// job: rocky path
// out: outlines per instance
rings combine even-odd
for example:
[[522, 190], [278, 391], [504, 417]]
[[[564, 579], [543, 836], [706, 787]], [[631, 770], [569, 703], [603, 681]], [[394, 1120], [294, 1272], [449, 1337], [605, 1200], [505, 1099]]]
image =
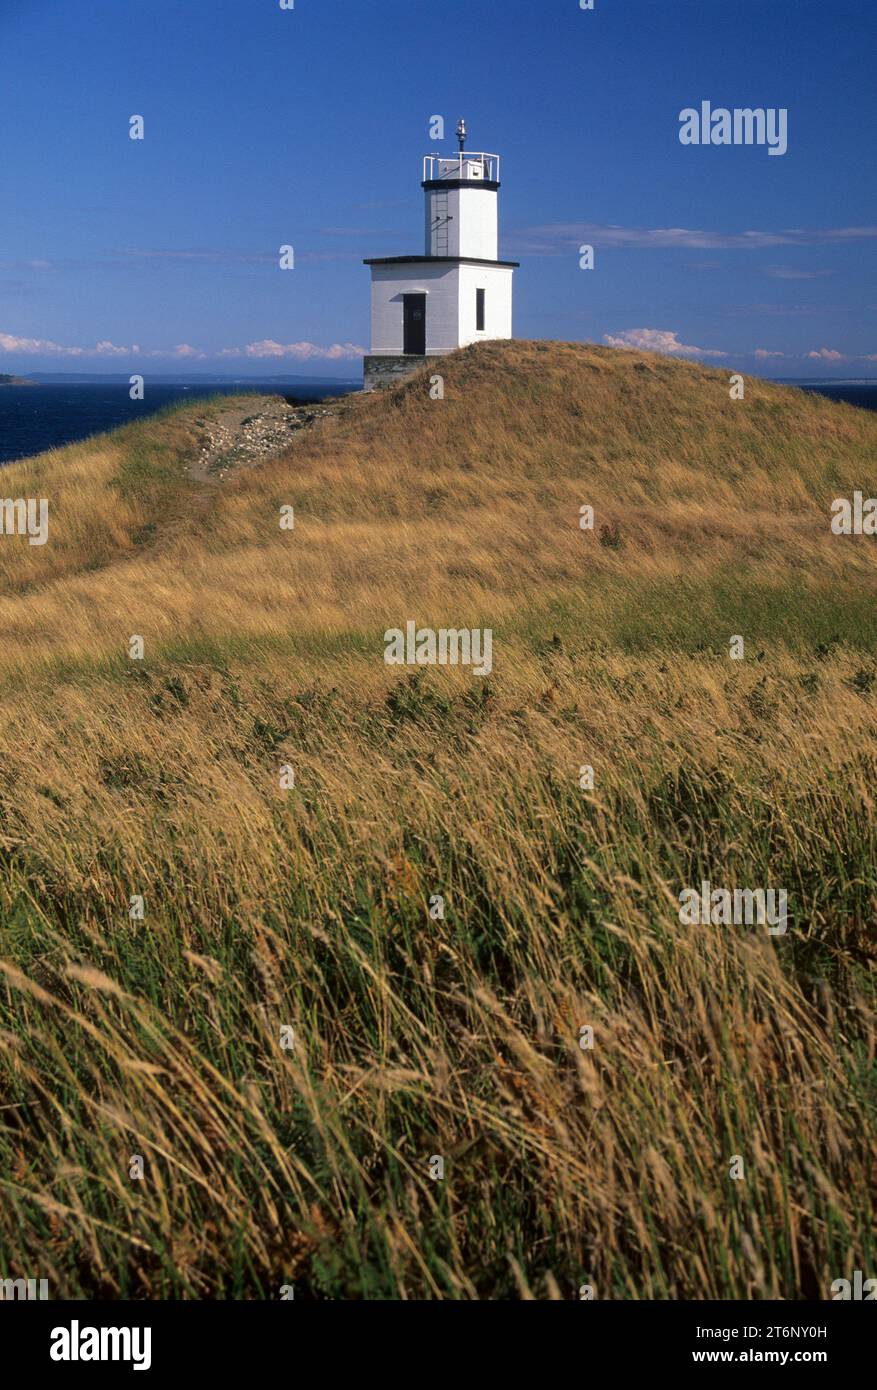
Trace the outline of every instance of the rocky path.
[[285, 399], [266, 397], [264, 407], [253, 411], [251, 401], [246, 408], [234, 405], [232, 396], [229, 406], [217, 414], [198, 420], [203, 436], [199, 453], [193, 462], [187, 465], [189, 476], [201, 482], [219, 482], [240, 468], [250, 467], [286, 449], [299, 431], [310, 428], [318, 421], [338, 415], [347, 407], [347, 399], [341, 398], [318, 404], [291, 404]]

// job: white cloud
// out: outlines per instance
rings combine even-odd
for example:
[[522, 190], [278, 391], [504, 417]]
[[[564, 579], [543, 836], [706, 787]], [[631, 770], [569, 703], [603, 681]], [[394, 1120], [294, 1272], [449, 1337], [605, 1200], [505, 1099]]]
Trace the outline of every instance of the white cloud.
[[339, 360], [361, 358], [367, 350], [353, 343], [335, 344], [325, 348], [308, 341], [285, 345], [272, 340], [263, 340], [249, 344], [243, 348], [229, 348], [217, 353], [207, 352], [184, 342], [169, 349], [154, 349], [143, 351], [136, 343], [130, 347], [116, 345], [108, 340], [101, 340], [94, 347], [64, 346], [51, 340], [24, 337], [0, 332], [0, 352], [24, 354], [36, 356], [77, 358], [140, 357], [187, 360], [207, 360], [211, 358], [241, 357], [271, 359], [279, 358]]
[[672, 356], [695, 357], [727, 357], [725, 352], [697, 347], [680, 343], [674, 331], [646, 328], [635, 328], [613, 335], [604, 335], [604, 340], [608, 345], [619, 348], [629, 348], [660, 353]]
[[783, 357], [786, 355], [781, 351], [774, 351], [758, 348], [754, 350], [753, 355], [755, 358], [762, 359], [778, 357]]
[[45, 354], [63, 353], [64, 349], [59, 345], [49, 340], [44, 340], [25, 338], [0, 332], [0, 351]]
[[[293, 358], [299, 360], [318, 358], [337, 360], [358, 358], [364, 355], [366, 349], [351, 343], [335, 344], [327, 348], [306, 341], [292, 344], [282, 344], [272, 340], [261, 340], [248, 344], [243, 350], [243, 355], [252, 358]], [[234, 356], [241, 355], [241, 349], [225, 349], [221, 356]]]
[[831, 229], [787, 229], [779, 231], [749, 230], [732, 233], [699, 229], [626, 227], [613, 224], [582, 223], [546, 224], [521, 228], [513, 236], [515, 251], [547, 255], [565, 253], [571, 244], [587, 243], [599, 248], [660, 249], [762, 249], [783, 246], [814, 246], [877, 238], [877, 226]]
[[[132, 349], [127, 347], [116, 346], [109, 341], [105, 340], [98, 343], [92, 353], [97, 356], [130, 356]], [[86, 352], [89, 350], [82, 350]]]
[[836, 350], [831, 350], [824, 347], [818, 350], [811, 350], [806, 354], [807, 358], [830, 361], [843, 361], [848, 360], [846, 355]]
[[76, 346], [65, 347], [51, 340], [27, 338], [0, 332], [0, 351], [45, 356], [79, 357], [88, 356], [107, 357], [130, 356], [132, 348], [118, 346], [107, 340], [100, 341], [92, 348]]

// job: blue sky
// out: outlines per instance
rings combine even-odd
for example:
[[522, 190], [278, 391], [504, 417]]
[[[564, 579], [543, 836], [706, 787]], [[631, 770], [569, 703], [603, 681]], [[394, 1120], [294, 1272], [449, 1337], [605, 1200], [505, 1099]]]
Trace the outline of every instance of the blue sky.
[[[522, 261], [515, 277], [515, 336], [639, 344], [771, 376], [877, 376], [875, 0], [0, 0], [0, 371], [229, 371], [239, 373], [355, 376], [369, 340], [369, 257], [422, 251], [421, 155], [452, 147], [453, 125], [464, 113], [474, 147], [503, 156], [500, 255]], [[772, 157], [764, 146], [684, 146], [679, 141], [679, 111], [708, 99], [713, 106], [787, 108], [788, 152]], [[429, 117], [445, 116], [449, 138], [445, 147], [429, 141]], [[581, 270], [577, 247], [595, 245], [595, 269]], [[295, 246], [295, 270], [280, 271], [278, 248]], [[129, 140], [129, 117], [142, 115], [145, 140]]]

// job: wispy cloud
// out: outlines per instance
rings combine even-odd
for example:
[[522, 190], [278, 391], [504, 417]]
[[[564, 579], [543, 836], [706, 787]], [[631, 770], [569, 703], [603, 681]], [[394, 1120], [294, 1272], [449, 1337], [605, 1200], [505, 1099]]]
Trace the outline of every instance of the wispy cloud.
[[277, 263], [278, 254], [246, 252], [205, 248], [116, 248], [110, 253], [115, 257], [136, 261], [158, 261], [229, 265]]
[[392, 230], [361, 227], [325, 227], [320, 229], [320, 235], [344, 237], [368, 237], [397, 238], [406, 234], [397, 228]]
[[240, 356], [251, 358], [293, 358], [299, 360], [308, 360], [314, 358], [337, 360], [358, 358], [364, 356], [365, 348], [351, 343], [337, 344], [325, 348], [306, 341], [290, 344], [281, 344], [273, 340], [262, 340], [247, 345], [244, 349], [226, 349], [219, 355], [223, 357]]
[[844, 353], [838, 350], [824, 347], [810, 351], [805, 354], [807, 359], [830, 362], [877, 362], [877, 354], [866, 354], [852, 355]]
[[724, 357], [729, 354], [719, 350], [702, 348], [680, 343], [675, 332], [650, 328], [635, 328], [613, 335], [604, 335], [604, 341], [610, 346], [620, 348], [629, 348], [656, 352], [672, 356], [703, 358], [708, 357]]
[[722, 313], [735, 317], [755, 317], [759, 316], [782, 317], [794, 317], [821, 316], [828, 312], [839, 314], [847, 314], [853, 311], [850, 306], [840, 305], [803, 305], [797, 304], [763, 303], [741, 304], [729, 304], [722, 309]]
[[[827, 362], [843, 362], [847, 363], [866, 362], [877, 362], [877, 354], [850, 354], [825, 347], [818, 348], [799, 355], [806, 360], [815, 360]], [[797, 354], [778, 354], [774, 353], [769, 355], [783, 355], [792, 357]], [[755, 355], [759, 355], [758, 350]]]
[[534, 255], [558, 255], [582, 244], [618, 249], [697, 249], [701, 250], [740, 249], [754, 250], [777, 247], [816, 246], [877, 238], [877, 226], [818, 229], [790, 229], [778, 231], [752, 230], [732, 233], [685, 228], [649, 228], [582, 222], [546, 224], [521, 228], [510, 237], [516, 253]]
[[362, 202], [358, 202], [351, 205], [355, 210], [368, 210], [394, 208], [404, 208], [408, 206], [407, 201], [400, 199], [395, 199], [391, 200], [370, 200]]
[[[276, 250], [261, 252], [251, 252], [202, 248], [177, 249], [173, 248], [115, 248], [109, 253], [116, 262], [175, 264], [227, 267], [259, 267], [270, 266], [277, 268], [279, 264], [280, 248], [279, 242]], [[322, 251], [296, 246], [295, 251], [296, 264], [318, 263], [323, 261], [360, 260], [359, 252], [342, 250]], [[348, 233], [342, 229], [325, 229], [323, 235], [361, 235], [355, 228]]]
[[43, 356], [81, 357], [85, 356], [104, 357], [125, 356], [141, 352], [136, 346], [130, 348], [117, 346], [107, 340], [100, 341], [93, 347], [64, 346], [50, 340], [22, 337], [0, 332], [0, 352], [15, 353]]
[[809, 280], [832, 275], [836, 272], [831, 269], [808, 269], [783, 266], [770, 266], [765, 268], [764, 273], [773, 278], [789, 280]]
[[0, 270], [32, 270], [43, 271], [53, 269], [53, 263], [48, 260], [39, 258], [31, 259], [0, 259]]
[[243, 347], [227, 348], [210, 352], [183, 342], [171, 348], [143, 349], [138, 345], [122, 346], [103, 339], [92, 347], [63, 345], [48, 339], [31, 338], [0, 332], [0, 353], [4, 353], [43, 357], [90, 358], [127, 358], [138, 359], [151, 358], [204, 361], [218, 358], [261, 359], [291, 358], [301, 360], [321, 359], [326, 360], [344, 360], [362, 357], [366, 351], [363, 347], [352, 343], [333, 344], [326, 347], [306, 341], [290, 344], [283, 344], [267, 339], [248, 344]]
[[750, 357], [758, 361], [781, 358], [791, 361], [813, 360], [832, 363], [877, 362], [877, 354], [865, 355], [850, 355], [835, 349], [824, 347], [801, 353], [791, 353], [759, 347], [741, 352], [730, 352], [681, 343], [674, 331], [649, 328], [636, 328], [617, 333], [604, 335], [604, 342], [613, 347], [655, 352], [670, 356], [700, 359], [711, 358], [725, 358], [743, 360]]

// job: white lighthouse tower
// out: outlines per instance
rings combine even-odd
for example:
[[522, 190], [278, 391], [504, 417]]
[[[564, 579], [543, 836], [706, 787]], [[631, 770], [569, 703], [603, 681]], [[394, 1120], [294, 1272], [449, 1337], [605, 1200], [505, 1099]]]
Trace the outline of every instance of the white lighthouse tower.
[[512, 337], [512, 274], [518, 263], [498, 260], [498, 223], [499, 155], [465, 152], [466, 124], [462, 119], [457, 126], [458, 154], [449, 156], [424, 156], [422, 186], [425, 192], [425, 255], [366, 259], [371, 269], [371, 352], [364, 360], [364, 389], [389, 384], [422, 365], [424, 357], [442, 355], [476, 341]]

